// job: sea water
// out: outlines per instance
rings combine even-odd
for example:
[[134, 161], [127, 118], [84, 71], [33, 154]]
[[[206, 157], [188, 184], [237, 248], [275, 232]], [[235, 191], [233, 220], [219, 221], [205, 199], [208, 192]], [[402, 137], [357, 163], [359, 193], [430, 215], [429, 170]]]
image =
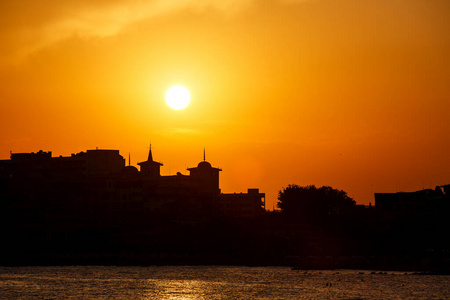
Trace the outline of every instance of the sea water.
[[139, 267], [63, 266], [61, 267], [0, 267], [0, 299], [7, 299], [450, 299], [450, 276], [426, 275], [419, 275], [411, 273], [346, 270], [320, 271], [297, 271], [287, 267], [248, 267], [226, 266], [161, 266]]

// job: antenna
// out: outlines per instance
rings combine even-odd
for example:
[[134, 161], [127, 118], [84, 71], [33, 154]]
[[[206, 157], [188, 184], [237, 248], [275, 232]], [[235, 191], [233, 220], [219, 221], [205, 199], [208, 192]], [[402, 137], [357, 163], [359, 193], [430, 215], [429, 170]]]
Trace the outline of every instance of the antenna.
[[131, 164], [131, 160], [130, 151], [129, 154], [129, 167]]
[[203, 160], [206, 161], [205, 156], [205, 147], [204, 147]]

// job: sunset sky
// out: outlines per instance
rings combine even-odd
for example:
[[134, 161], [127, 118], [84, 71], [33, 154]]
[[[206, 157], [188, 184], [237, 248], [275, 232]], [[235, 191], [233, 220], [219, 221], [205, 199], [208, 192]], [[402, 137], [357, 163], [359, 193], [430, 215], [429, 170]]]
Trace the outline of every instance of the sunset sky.
[[[289, 184], [328, 186], [344, 190], [360, 204], [374, 203], [373, 192], [412, 191], [450, 183], [450, 0], [438, 0], [179, 0], [20, 1], [4, 0], [0, 2], [0, 159], [9, 159], [11, 152], [52, 151], [54, 156], [65, 156], [89, 149], [117, 149], [136, 166], [138, 162], [146, 160], [150, 141], [154, 159], [163, 163], [162, 174], [187, 173], [186, 168], [196, 166], [202, 159], [205, 146], [207, 159], [215, 167], [222, 168], [220, 186], [223, 192], [246, 192], [248, 188], [257, 188], [266, 193], [267, 208], [272, 209], [279, 190]], [[164, 95], [172, 85], [183, 85], [190, 91], [191, 101], [188, 107], [178, 111], [166, 106]]]

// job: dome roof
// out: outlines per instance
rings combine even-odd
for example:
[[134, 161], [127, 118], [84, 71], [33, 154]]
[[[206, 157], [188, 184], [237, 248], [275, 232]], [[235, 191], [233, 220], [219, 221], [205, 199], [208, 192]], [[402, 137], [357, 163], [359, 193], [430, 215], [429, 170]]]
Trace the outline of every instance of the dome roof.
[[211, 164], [210, 163], [206, 161], [203, 161], [199, 163], [197, 167], [200, 168], [212, 168]]
[[133, 166], [127, 166], [122, 169], [122, 173], [126, 175], [132, 175], [139, 174], [139, 172], [137, 168]]

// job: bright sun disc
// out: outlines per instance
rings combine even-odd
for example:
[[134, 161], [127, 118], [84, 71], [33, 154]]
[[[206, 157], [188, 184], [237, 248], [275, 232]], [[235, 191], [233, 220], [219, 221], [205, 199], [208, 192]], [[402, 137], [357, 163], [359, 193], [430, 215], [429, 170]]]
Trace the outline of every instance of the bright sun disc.
[[169, 88], [165, 95], [166, 103], [173, 109], [180, 110], [184, 108], [189, 104], [190, 100], [190, 93], [185, 87], [177, 85], [170, 88]]

